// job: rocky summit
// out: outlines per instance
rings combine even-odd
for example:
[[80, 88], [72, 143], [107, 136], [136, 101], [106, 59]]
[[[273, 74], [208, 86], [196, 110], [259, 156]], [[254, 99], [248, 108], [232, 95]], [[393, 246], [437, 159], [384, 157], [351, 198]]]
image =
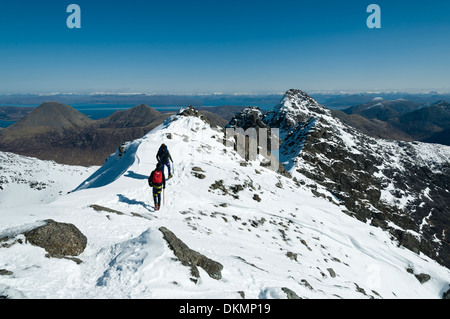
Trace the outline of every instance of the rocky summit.
[[[450, 211], [448, 205], [450, 198], [450, 148], [446, 146], [415, 142], [407, 142], [393, 141], [370, 137], [336, 119], [329, 110], [322, 106], [304, 92], [299, 90], [289, 90], [274, 110], [258, 116], [257, 120], [273, 128], [279, 128], [283, 141], [280, 147], [280, 159], [292, 176], [300, 183], [308, 185], [314, 192], [316, 196], [323, 197], [346, 207], [346, 213], [360, 220], [388, 231], [399, 244], [417, 253], [422, 253], [434, 259], [446, 267], [450, 267]], [[252, 110], [245, 110], [237, 118], [244, 117]], [[239, 121], [230, 122], [235, 127], [239, 126]], [[245, 121], [246, 128], [250, 127], [249, 121]], [[254, 127], [260, 127], [255, 120]]]

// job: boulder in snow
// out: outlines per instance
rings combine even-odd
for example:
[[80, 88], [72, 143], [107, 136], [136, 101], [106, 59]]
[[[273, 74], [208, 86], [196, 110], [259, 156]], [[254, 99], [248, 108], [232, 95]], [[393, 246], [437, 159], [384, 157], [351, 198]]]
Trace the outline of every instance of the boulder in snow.
[[71, 256], [78, 256], [83, 252], [87, 244], [87, 238], [77, 227], [72, 224], [60, 223], [53, 220], [46, 220], [44, 225], [35, 228], [24, 233], [27, 241], [34, 245], [44, 248], [52, 257]]
[[191, 267], [191, 273], [194, 277], [199, 278], [200, 276], [197, 266], [205, 270], [211, 278], [219, 280], [222, 278], [221, 272], [223, 268], [223, 265], [215, 261], [210, 259], [203, 255], [191, 249], [172, 232], [163, 226], [158, 229], [163, 233], [164, 240], [165, 239], [174, 253], [180, 260], [184, 265]]

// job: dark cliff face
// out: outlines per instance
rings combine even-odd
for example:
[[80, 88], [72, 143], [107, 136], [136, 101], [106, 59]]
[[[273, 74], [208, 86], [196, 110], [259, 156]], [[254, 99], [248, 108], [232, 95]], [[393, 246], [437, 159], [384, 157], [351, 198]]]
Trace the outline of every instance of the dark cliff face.
[[316, 196], [331, 197], [345, 205], [347, 213], [364, 222], [368, 222], [389, 232], [400, 244], [417, 253], [421, 252], [450, 268], [450, 207], [450, 148], [444, 146], [413, 142], [390, 141], [368, 137], [332, 116], [330, 112], [296, 90], [290, 90], [275, 109], [262, 117], [264, 123], [279, 127], [284, 140], [280, 148], [280, 156], [288, 171], [299, 180], [306, 178], [314, 181], [327, 191], [315, 191]]

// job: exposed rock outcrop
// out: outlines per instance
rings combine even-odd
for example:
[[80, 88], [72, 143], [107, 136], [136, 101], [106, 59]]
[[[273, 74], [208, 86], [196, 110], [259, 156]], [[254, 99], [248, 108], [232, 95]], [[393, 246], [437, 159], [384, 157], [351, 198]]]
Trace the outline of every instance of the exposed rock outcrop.
[[183, 108], [177, 113], [177, 115], [182, 116], [192, 116], [197, 117], [203, 120], [204, 122], [209, 124], [209, 120], [204, 116], [196, 109], [191, 105], [187, 106], [189, 107]]
[[86, 247], [87, 243], [87, 238], [74, 224], [61, 223], [51, 220], [46, 220], [45, 225], [35, 228], [24, 233], [27, 241], [34, 245], [44, 248], [48, 252], [51, 257], [76, 256], [80, 255]]
[[163, 233], [163, 237], [167, 242], [177, 258], [179, 258], [182, 264], [190, 267], [192, 276], [196, 278], [200, 278], [200, 273], [197, 267], [200, 267], [206, 271], [211, 278], [218, 280], [222, 278], [223, 265], [215, 261], [210, 259], [203, 255], [191, 249], [172, 232], [163, 226], [158, 229]]

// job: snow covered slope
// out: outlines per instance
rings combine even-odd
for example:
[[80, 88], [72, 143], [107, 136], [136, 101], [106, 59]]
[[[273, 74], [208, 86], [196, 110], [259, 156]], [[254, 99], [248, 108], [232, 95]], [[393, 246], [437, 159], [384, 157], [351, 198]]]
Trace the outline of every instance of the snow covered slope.
[[[256, 162], [245, 162], [233, 149], [225, 147], [220, 139], [224, 136], [197, 117], [174, 116], [141, 139], [127, 143], [125, 155], [113, 154], [103, 166], [73, 192], [47, 204], [17, 206], [12, 210], [0, 206], [0, 236], [13, 233], [27, 225], [48, 219], [74, 224], [88, 237], [87, 249], [80, 255], [81, 265], [66, 259], [46, 258], [44, 249], [24, 243], [0, 248], [0, 269], [7, 270], [0, 277], [0, 296], [13, 298], [284, 298], [295, 296], [303, 298], [441, 298], [450, 281], [450, 271], [424, 255], [419, 255], [399, 246], [387, 232], [342, 213], [345, 207], [323, 198], [314, 196], [310, 188], [262, 167]], [[199, 280], [192, 280], [191, 270], [180, 262], [163, 237], [159, 227], [166, 227], [192, 249], [223, 265], [221, 280], [212, 278], [201, 268]], [[147, 178], [156, 165], [156, 152], [162, 142], [167, 144], [175, 162], [174, 177], [168, 181], [163, 208], [155, 213]], [[417, 278], [427, 278], [430, 279], [422, 284]]]
[[98, 167], [92, 167], [88, 168], [58, 164], [52, 161], [42, 161], [35, 158], [27, 157], [5, 152], [0, 152], [0, 206], [9, 206], [29, 204], [46, 203], [51, 202], [61, 195], [71, 191], [84, 180], [98, 169]]

